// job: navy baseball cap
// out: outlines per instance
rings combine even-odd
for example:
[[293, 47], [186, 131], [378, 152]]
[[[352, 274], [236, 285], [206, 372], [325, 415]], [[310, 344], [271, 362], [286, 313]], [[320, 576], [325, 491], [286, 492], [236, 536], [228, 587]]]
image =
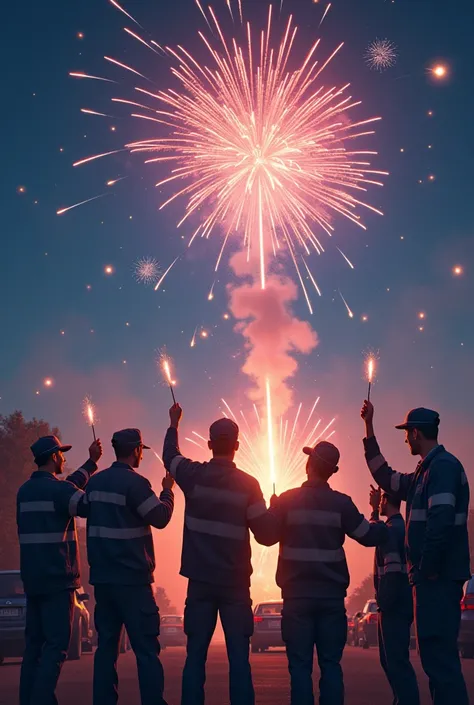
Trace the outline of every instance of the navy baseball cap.
[[420, 426], [438, 426], [440, 422], [440, 418], [438, 412], [425, 408], [416, 408], [408, 412], [404, 422], [394, 427], [397, 429], [404, 430]]
[[36, 442], [31, 445], [31, 450], [35, 459], [36, 460], [47, 455], [51, 455], [56, 452], [67, 452], [73, 447], [70, 445], [62, 445], [59, 439], [55, 435], [50, 435], [39, 438]]
[[337, 467], [340, 457], [340, 453], [336, 446], [326, 441], [320, 441], [314, 448], [308, 447], [304, 447], [302, 451], [313, 459], [320, 460], [332, 467]]
[[149, 449], [151, 448], [143, 443], [140, 429], [131, 428], [118, 431], [113, 434], [112, 441], [112, 445], [116, 445], [122, 446], [129, 445], [131, 450], [135, 447], [141, 445], [143, 449]]
[[234, 421], [228, 418], [222, 418], [211, 424], [209, 431], [209, 437], [211, 441], [227, 440], [230, 441], [232, 440], [237, 441], [239, 434], [239, 427]]

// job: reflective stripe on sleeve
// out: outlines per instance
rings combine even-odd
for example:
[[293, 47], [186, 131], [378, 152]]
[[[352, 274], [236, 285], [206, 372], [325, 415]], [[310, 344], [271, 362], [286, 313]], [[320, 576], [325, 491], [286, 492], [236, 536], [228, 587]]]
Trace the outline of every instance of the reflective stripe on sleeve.
[[280, 555], [282, 559], [303, 562], [319, 562], [326, 563], [339, 562], [345, 559], [345, 554], [342, 548], [330, 550], [329, 549], [307, 548], [298, 548], [286, 546], [282, 546], [280, 550]]
[[263, 500], [255, 503], [247, 508], [247, 519], [250, 521], [264, 515], [267, 511], [266, 502]]
[[66, 532], [49, 532], [41, 533], [19, 534], [19, 540], [20, 544], [42, 544], [61, 543], [71, 541], [75, 541], [76, 537], [74, 529]]
[[443, 505], [447, 505], [455, 507], [456, 503], [456, 498], [454, 494], [450, 493], [440, 493], [431, 496], [428, 500], [428, 507], [430, 508], [434, 506]]
[[152, 510], [156, 507], [162, 503], [156, 495], [152, 495], [149, 497], [136, 508], [139, 515], [143, 518]]
[[171, 462], [169, 471], [172, 476], [176, 479], [176, 477], [177, 469], [180, 463], [185, 458], [181, 455], [176, 455]]
[[72, 516], [77, 516], [77, 511], [78, 505], [82, 497], [85, 497], [84, 491], [78, 490], [70, 497], [69, 504], [69, 514]]
[[394, 492], [398, 492], [400, 488], [401, 477], [400, 473], [394, 471], [391, 477], [390, 483], [391, 489]]
[[80, 472], [84, 477], [87, 483], [90, 478], [90, 474], [82, 467], [75, 471], [76, 472]]
[[118, 493], [113, 492], [93, 490], [94, 491], [89, 492], [88, 497], [90, 502], [99, 502], [118, 505], [121, 506], [126, 506], [126, 496]]
[[312, 509], [300, 509], [289, 511], [287, 517], [287, 523], [295, 525], [317, 525], [340, 528], [341, 526], [341, 513], [329, 511]]
[[220, 537], [241, 540], [245, 540], [248, 534], [246, 527], [222, 522], [200, 519], [186, 515], [185, 518], [185, 525], [189, 530]]
[[416, 521], [414, 522], [421, 521], [426, 521], [427, 517], [427, 513], [425, 509], [412, 509], [410, 513], [409, 520], [410, 521]]
[[373, 475], [375, 473], [387, 462], [382, 454], [379, 454], [367, 462], [369, 469]]
[[354, 538], [361, 538], [367, 534], [369, 532], [370, 528], [370, 523], [364, 518], [355, 530], [351, 531], [349, 535]]
[[151, 536], [151, 531], [150, 527], [116, 528], [97, 526], [89, 526], [88, 532], [88, 536], [92, 538], [101, 538], [122, 540], [126, 540], [148, 536]]
[[31, 512], [55, 512], [54, 501], [28, 501], [26, 502], [21, 502], [19, 507], [20, 513]]
[[401, 557], [399, 553], [397, 552], [390, 552], [386, 554], [385, 553], [384, 560], [385, 565], [389, 563], [401, 563]]

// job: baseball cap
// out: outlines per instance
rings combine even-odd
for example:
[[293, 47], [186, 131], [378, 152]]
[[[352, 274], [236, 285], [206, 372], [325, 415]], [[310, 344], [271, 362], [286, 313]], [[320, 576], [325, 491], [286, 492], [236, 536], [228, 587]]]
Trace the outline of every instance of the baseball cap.
[[62, 445], [59, 439], [54, 435], [48, 435], [40, 438], [32, 444], [30, 448], [34, 456], [35, 460], [47, 455], [51, 455], [57, 451], [67, 452], [73, 447], [70, 445]]
[[143, 444], [141, 432], [139, 429], [129, 428], [118, 431], [113, 434], [112, 441], [112, 446], [117, 445], [121, 446], [130, 445], [131, 450], [139, 445], [142, 445], [143, 449], [150, 449], [150, 447]]
[[233, 440], [237, 441], [239, 434], [239, 427], [235, 422], [228, 418], [221, 418], [211, 424], [209, 431], [209, 437], [211, 441], [226, 440]]
[[304, 447], [303, 452], [312, 458], [317, 459], [327, 464], [332, 467], [336, 467], [340, 458], [340, 453], [336, 446], [326, 441], [320, 441], [314, 448], [308, 447]]
[[440, 418], [438, 412], [425, 408], [419, 408], [413, 409], [407, 413], [405, 420], [402, 424], [396, 425], [396, 429], [404, 430], [420, 426], [438, 426], [440, 422]]

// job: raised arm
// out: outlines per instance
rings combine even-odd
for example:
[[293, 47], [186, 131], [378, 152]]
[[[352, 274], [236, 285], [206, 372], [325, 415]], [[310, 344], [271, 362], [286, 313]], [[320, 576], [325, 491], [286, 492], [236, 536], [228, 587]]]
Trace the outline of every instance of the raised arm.
[[174, 507], [174, 495], [172, 489], [174, 481], [167, 473], [162, 482], [163, 489], [159, 498], [154, 492], [149, 481], [141, 475], [136, 474], [127, 495], [127, 503], [132, 510], [141, 517], [144, 523], [159, 529], [165, 528], [171, 519]]
[[195, 474], [203, 464], [193, 461], [181, 455], [178, 439], [178, 430], [180, 421], [182, 414], [182, 410], [179, 404], [175, 404], [169, 409], [170, 419], [170, 426], [165, 435], [163, 451], [163, 462], [167, 470], [184, 492], [189, 489], [193, 482]]
[[280, 518], [279, 513], [276, 507], [277, 502], [275, 501], [271, 510], [267, 508], [259, 483], [255, 480], [255, 485], [252, 490], [247, 511], [247, 517], [248, 525], [258, 543], [267, 546], [275, 545], [280, 539]]
[[456, 501], [460, 491], [463, 471], [461, 465], [455, 461], [442, 459], [432, 461], [429, 471], [427, 490], [428, 498], [428, 505], [425, 535], [420, 566], [420, 571], [425, 577], [434, 578], [440, 573], [452, 536], [452, 532], [456, 519]]
[[342, 514], [342, 528], [345, 533], [363, 546], [376, 546], [383, 545], [388, 539], [388, 531], [387, 527], [383, 522], [375, 521], [369, 522], [359, 511], [350, 497], [348, 497]]
[[89, 449], [89, 458], [79, 469], [71, 473], [65, 478], [66, 482], [70, 483], [79, 489], [83, 489], [85, 487], [91, 476], [97, 469], [97, 463], [102, 455], [102, 447], [100, 439], [98, 439], [92, 443]]
[[366, 436], [363, 440], [366, 460], [369, 469], [376, 483], [385, 491], [400, 500], [406, 501], [409, 488], [415, 473], [407, 474], [399, 473], [393, 470], [388, 464], [381, 452], [377, 441], [375, 437], [373, 423], [374, 408], [371, 402], [366, 400], [361, 411], [361, 416], [365, 423], [366, 432]]

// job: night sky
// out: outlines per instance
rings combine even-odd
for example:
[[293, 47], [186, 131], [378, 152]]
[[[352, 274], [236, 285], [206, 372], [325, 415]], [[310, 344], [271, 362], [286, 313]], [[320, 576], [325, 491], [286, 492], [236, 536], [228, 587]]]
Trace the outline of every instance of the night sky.
[[[0, 261], [2, 343], [0, 357], [0, 414], [22, 409], [26, 417], [38, 416], [60, 427], [63, 440], [74, 444], [71, 462], [83, 461], [91, 434], [82, 417], [82, 399], [90, 393], [97, 407], [97, 430], [107, 446], [104, 461], [112, 460], [109, 439], [118, 427], [139, 426], [160, 453], [170, 398], [156, 365], [157, 352], [165, 345], [174, 362], [177, 396], [184, 408], [183, 436], [195, 429], [203, 433], [217, 414], [222, 396], [237, 409], [251, 407], [245, 395], [250, 383], [241, 371], [245, 358], [244, 340], [228, 311], [228, 285], [234, 281], [226, 255], [211, 300], [207, 300], [221, 236], [185, 246], [196, 222], [175, 230], [186, 202], [179, 199], [161, 212], [157, 208], [173, 190], [153, 188], [165, 171], [143, 163], [143, 158], [125, 151], [74, 169], [72, 163], [86, 156], [118, 149], [128, 142], [164, 134], [165, 128], [131, 119], [124, 107], [109, 103], [114, 94], [133, 99], [133, 77], [102, 59], [108, 54], [151, 77], [153, 91], [177, 87], [170, 74], [171, 60], [155, 55], [122, 32], [125, 26], [170, 48], [180, 43], [199, 57], [204, 54], [196, 32], [208, 29], [193, 0], [131, 0], [122, 6], [142, 24], [141, 29], [105, 0], [51, 1], [44, 3], [8, 3], [3, 12], [5, 31], [3, 39], [2, 254]], [[292, 311], [316, 330], [320, 343], [310, 355], [298, 356], [299, 368], [291, 382], [295, 402], [310, 405], [319, 394], [323, 420], [337, 415], [335, 440], [342, 450], [341, 470], [333, 485], [351, 494], [366, 513], [369, 479], [362, 456], [360, 407], [366, 392], [363, 363], [367, 349], [379, 351], [378, 379], [372, 393], [382, 448], [399, 470], [411, 470], [414, 464], [394, 427], [412, 406], [431, 406], [441, 413], [442, 442], [465, 463], [468, 475], [474, 480], [468, 460], [472, 445], [474, 245], [472, 226], [473, 85], [472, 36], [474, 9], [466, 0], [451, 4], [437, 0], [335, 0], [319, 31], [318, 25], [327, 4], [324, 0], [283, 0], [283, 16], [293, 13], [299, 36], [295, 60], [321, 35], [321, 57], [326, 57], [342, 40], [346, 44], [322, 78], [325, 85], [351, 84], [350, 94], [364, 102], [358, 117], [382, 116], [374, 137], [363, 144], [379, 152], [373, 168], [390, 171], [383, 188], [371, 187], [366, 200], [385, 213], [364, 215], [366, 233], [343, 218], [334, 218], [335, 233], [323, 256], [311, 255], [311, 268], [324, 295], [320, 298], [310, 291], [315, 313], [310, 317], [301, 294]], [[390, 39], [398, 49], [397, 63], [382, 73], [370, 70], [363, 55], [374, 39]], [[142, 257], [156, 258], [163, 270], [180, 257], [159, 291], [135, 280], [134, 263]], [[265, 21], [268, 2], [243, 0], [244, 13], [256, 28]], [[70, 78], [70, 70], [108, 77], [122, 85]], [[212, 2], [228, 34], [233, 28], [224, 0]], [[372, 553], [365, 551], [362, 567], [354, 565], [354, 584], [368, 572]], [[157, 487], [162, 472], [155, 458], [143, 467]], [[178, 545], [182, 518], [175, 518], [165, 541]], [[55, 211], [105, 192], [105, 196], [58, 216]], [[429, 71], [440, 63], [448, 74], [439, 80]], [[80, 108], [106, 112], [111, 118], [82, 114]], [[338, 291], [342, 292], [355, 317], [349, 318]], [[340, 247], [355, 266], [350, 269], [335, 247]], [[289, 278], [296, 279], [292, 266], [284, 267]], [[105, 183], [126, 176], [111, 188]], [[189, 344], [197, 327], [196, 346]]]

